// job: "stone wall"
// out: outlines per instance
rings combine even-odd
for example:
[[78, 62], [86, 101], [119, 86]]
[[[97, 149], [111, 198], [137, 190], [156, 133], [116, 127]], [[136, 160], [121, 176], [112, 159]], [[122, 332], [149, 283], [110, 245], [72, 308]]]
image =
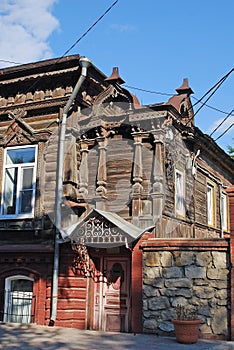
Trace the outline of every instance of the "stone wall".
[[188, 306], [196, 307], [198, 316], [201, 320], [200, 333], [200, 337], [227, 339], [231, 336], [229, 335], [230, 323], [230, 299], [229, 276], [229, 256], [227, 250], [228, 244], [223, 240], [190, 240], [186, 241], [180, 240], [166, 241], [154, 239], [142, 246], [143, 250], [143, 328], [144, 332], [156, 333], [160, 335], [173, 335], [174, 329], [171, 321], [176, 315], [175, 309], [178, 304]]

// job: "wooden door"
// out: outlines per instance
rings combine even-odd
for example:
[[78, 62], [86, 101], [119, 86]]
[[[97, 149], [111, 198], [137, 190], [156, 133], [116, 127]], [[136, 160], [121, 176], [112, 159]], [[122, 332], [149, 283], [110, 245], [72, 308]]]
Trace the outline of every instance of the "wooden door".
[[103, 257], [103, 279], [98, 286], [96, 284], [95, 307], [96, 313], [95, 317], [97, 326], [96, 328], [104, 331], [125, 332], [129, 332], [130, 316], [130, 266], [129, 259], [117, 257]]

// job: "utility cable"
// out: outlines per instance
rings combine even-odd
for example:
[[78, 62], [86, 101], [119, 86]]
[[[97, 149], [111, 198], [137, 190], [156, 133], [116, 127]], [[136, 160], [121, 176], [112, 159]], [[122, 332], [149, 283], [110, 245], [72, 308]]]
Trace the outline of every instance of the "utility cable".
[[66, 50], [64, 54], [60, 57], [60, 59], [67, 55], [85, 36], [96, 26], [109, 11], [117, 4], [118, 0], [117, 0], [100, 16], [83, 34], [82, 34], [80, 38], [75, 41], [68, 50]]
[[141, 88], [131, 86], [124, 84], [124, 87], [131, 89], [132, 89], [148, 93], [160, 95], [171, 96], [173, 96], [173, 94], [166, 93], [162, 92], [152, 91], [153, 90], [148, 90]]
[[[50, 69], [52, 68], [66, 55], [85, 37], [103, 18], [118, 2], [120, 0], [116, 0], [93, 24], [75, 41], [73, 45], [68, 48], [64, 53], [64, 54], [57, 59]], [[44, 75], [41, 76], [41, 77], [32, 84], [31, 85], [27, 90], [27, 93], [31, 89], [36, 85], [37, 85]], [[0, 60], [0, 61], [4, 61], [5, 60]], [[17, 70], [20, 71], [21, 71], [21, 69]], [[6, 111], [8, 108], [7, 106]], [[9, 61], [8, 61], [9, 63], [11, 62]], [[14, 101], [17, 102], [17, 100]], [[12, 61], [11, 63], [13, 63]]]
[[[170, 97], [175, 96], [174, 94], [170, 93], [162, 92], [151, 90], [149, 90], [137, 87], [124, 84], [123, 86], [127, 88], [131, 89], [148, 93], [152, 94], [168, 96]], [[213, 106], [209, 105], [205, 103], [203, 103], [206, 106], [206, 107], [216, 111], [223, 114], [228, 115], [229, 113], [230, 112], [224, 111]], [[191, 98], [195, 100], [199, 103], [201, 103], [203, 102], [199, 102], [199, 100], [201, 100], [195, 97], [196, 96], [191, 96]]]
[[17, 65], [21, 65], [22, 63], [12, 61], [8, 60], [0, 59], [0, 62], [13, 64]]
[[215, 87], [216, 89], [216, 86], [223, 83], [227, 78], [234, 70], [234, 68], [233, 68], [224, 76], [213, 86], [196, 102], [193, 106], [193, 107], [203, 100]]
[[214, 134], [221, 125], [231, 116], [233, 111], [234, 111], [234, 108], [220, 123], [210, 134], [210, 137]]
[[[196, 105], [201, 102], [202, 104], [202, 106], [194, 113], [192, 117], [190, 117], [185, 125], [186, 126], [188, 125], [191, 120], [192, 119], [193, 119], [196, 114], [203, 108], [205, 104], [214, 94], [221, 86], [228, 77], [234, 70], [234, 68], [233, 68], [224, 76], [214, 85], [200, 98], [197, 102], [188, 109], [188, 111], [194, 107]], [[209, 94], [211, 93], [211, 94], [203, 103], [202, 100]], [[214, 90], [212, 93], [210, 92], [213, 90]]]
[[[224, 111], [217, 108], [213, 106], [209, 105], [205, 103], [204, 105], [208, 108], [209, 108], [223, 114], [227, 115], [230, 113], [225, 111]], [[199, 100], [195, 97], [193, 96], [192, 96], [191, 97], [191, 98], [197, 101]]]
[[217, 141], [219, 139], [229, 131], [234, 125], [234, 123], [233, 123], [220, 135], [219, 136], [219, 137], [214, 140]]

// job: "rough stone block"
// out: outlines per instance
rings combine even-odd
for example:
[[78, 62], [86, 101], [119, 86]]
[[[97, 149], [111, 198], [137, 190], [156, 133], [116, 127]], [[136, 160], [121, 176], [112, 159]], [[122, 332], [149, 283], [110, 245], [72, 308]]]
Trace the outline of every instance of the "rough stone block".
[[159, 296], [159, 292], [158, 289], [151, 287], [153, 286], [147, 285], [145, 286], [143, 286], [143, 292], [146, 297], [152, 297]]
[[145, 266], [153, 267], [157, 266], [160, 266], [161, 262], [160, 261], [160, 253], [156, 252], [148, 252], [144, 254], [144, 258]]
[[156, 278], [161, 277], [161, 268], [159, 267], [149, 267], [144, 270], [144, 278], [148, 279], [152, 279]]
[[199, 266], [204, 266], [206, 267], [211, 266], [212, 262], [212, 259], [211, 252], [207, 251], [208, 252], [198, 252], [196, 256], [196, 264]]
[[167, 332], [172, 332], [174, 330], [174, 326], [173, 326], [172, 322], [165, 321], [163, 322], [159, 322], [159, 326], [158, 326], [160, 330]]
[[169, 278], [167, 279], [174, 278], [180, 278], [184, 277], [183, 274], [184, 276], [183, 272], [183, 268], [179, 267], [169, 267], [167, 268], [163, 268], [162, 270], [162, 274], [164, 278]]
[[220, 280], [224, 280], [226, 279], [229, 272], [227, 269], [208, 268], [207, 271], [207, 277], [210, 279]]
[[181, 252], [175, 251], [177, 252], [173, 252], [174, 259], [175, 261], [175, 265], [178, 266], [185, 266], [192, 265], [195, 261], [195, 253], [193, 252]]
[[148, 303], [148, 306], [149, 310], [159, 310], [167, 308], [171, 305], [170, 304], [168, 300], [168, 298], [161, 296], [162, 297], [152, 298], [150, 299]]
[[222, 268], [224, 269], [228, 267], [227, 256], [226, 252], [222, 252], [214, 251], [211, 253], [213, 258], [213, 263], [216, 268]]
[[145, 330], [156, 330], [157, 328], [157, 323], [155, 319], [148, 319], [150, 320], [146, 319], [148, 320], [144, 320], [143, 326]]
[[220, 307], [222, 308], [217, 308], [216, 311], [211, 320], [211, 329], [213, 330], [214, 334], [225, 335], [227, 334], [228, 327], [227, 326], [227, 311], [225, 307]]
[[203, 299], [209, 299], [214, 297], [215, 291], [212, 287], [202, 287], [204, 286], [200, 287], [198, 286], [193, 288], [194, 294], [197, 297]]
[[165, 286], [168, 287], [173, 288], [171, 287], [180, 288], [191, 288], [192, 286], [192, 281], [190, 279], [186, 278], [179, 278], [177, 279], [171, 279], [165, 280]]
[[173, 256], [171, 252], [165, 251], [161, 253], [161, 263], [162, 267], [166, 267], [173, 266]]
[[191, 266], [185, 267], [185, 276], [191, 279], [201, 279], [206, 278], [206, 268], [204, 267], [193, 266], [195, 265]]

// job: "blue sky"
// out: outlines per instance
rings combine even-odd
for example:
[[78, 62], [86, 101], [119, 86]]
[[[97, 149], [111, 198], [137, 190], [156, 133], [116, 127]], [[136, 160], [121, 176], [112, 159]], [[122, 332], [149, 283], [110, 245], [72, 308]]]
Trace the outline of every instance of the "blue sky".
[[[183, 78], [187, 77], [197, 99], [201, 97], [228, 72], [234, 67], [234, 26], [233, 22], [234, 4], [233, 0], [216, 1], [212, 0], [199, 0], [192, 2], [181, 0], [147, 0], [143, 1], [129, 0], [119, 0], [109, 13], [89, 32], [69, 54], [79, 53], [90, 58], [94, 64], [107, 75], [111, 74], [112, 66], [118, 66], [122, 77], [126, 81], [126, 85], [147, 90], [171, 94], [175, 93], [175, 89], [181, 85]], [[1, 0], [0, 7], [0, 29], [1, 33], [0, 44], [0, 66], [10, 66], [9, 61], [23, 63], [35, 61], [53, 57], [60, 57], [105, 11], [115, 0], [39, 0]], [[196, 125], [205, 133], [209, 134], [234, 107], [233, 101], [234, 89], [234, 71], [206, 104], [221, 111], [204, 106], [196, 116]], [[169, 97], [157, 94], [130, 89], [137, 96], [142, 104], [149, 104], [167, 101]], [[233, 145], [234, 127], [216, 142], [226, 151], [228, 143]], [[213, 136], [214, 140], [234, 122], [234, 112]], [[193, 104], [197, 101], [192, 99]]]

